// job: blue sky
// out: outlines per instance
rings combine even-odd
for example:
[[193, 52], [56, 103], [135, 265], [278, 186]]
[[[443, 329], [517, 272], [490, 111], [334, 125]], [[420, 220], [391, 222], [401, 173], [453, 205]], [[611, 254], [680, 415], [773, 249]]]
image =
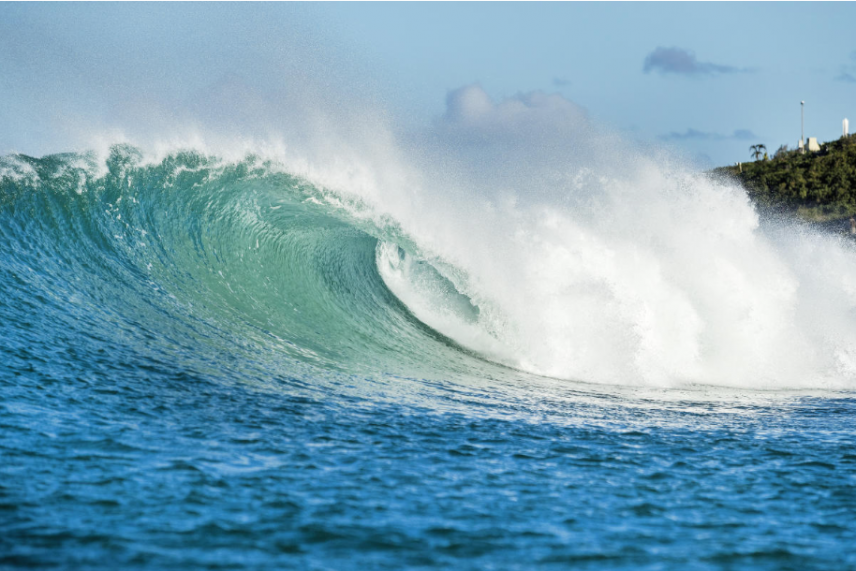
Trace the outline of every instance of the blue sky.
[[726, 164], [749, 159], [749, 145], [762, 142], [772, 151], [782, 144], [795, 145], [799, 137], [799, 101], [806, 100], [806, 134], [826, 141], [840, 136], [844, 116], [856, 123], [856, 6], [852, 3], [626, 3], [237, 4], [1, 4], [0, 13], [0, 152], [47, 153], [78, 144], [73, 131], [95, 123], [104, 127], [168, 119], [168, 109], [201, 99], [208, 89], [236, 77], [251, 88], [271, 92], [306, 83], [333, 103], [356, 99], [386, 108], [403, 127], [429, 123], [444, 113], [448, 92], [476, 82], [496, 101], [537, 90], [558, 93], [585, 109], [595, 120], [632, 140], [670, 146], [703, 164]]

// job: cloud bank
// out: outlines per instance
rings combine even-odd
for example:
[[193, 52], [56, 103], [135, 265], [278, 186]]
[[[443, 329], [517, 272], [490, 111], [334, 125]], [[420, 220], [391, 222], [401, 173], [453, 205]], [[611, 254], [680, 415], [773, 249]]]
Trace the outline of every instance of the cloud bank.
[[692, 51], [676, 47], [667, 48], [660, 46], [646, 56], [643, 66], [644, 73], [658, 72], [662, 74], [670, 74], [690, 76], [699, 76], [748, 72], [752, 70], [731, 66], [699, 61]]
[[630, 151], [630, 145], [615, 134], [593, 122], [586, 109], [559, 94], [535, 91], [494, 99], [478, 84], [471, 84], [451, 91], [447, 94], [445, 111], [428, 129], [410, 138], [411, 145], [405, 153], [429, 166], [443, 165], [442, 172], [432, 172], [433, 179], [443, 179], [443, 185], [454, 186], [485, 196], [512, 195], [523, 201], [542, 200], [547, 196], [562, 195], [566, 200], [583, 201], [587, 198], [584, 191], [568, 192], [578, 186], [580, 177], [594, 176], [594, 172], [609, 172], [617, 178], [636, 168], [636, 153]]
[[560, 95], [536, 91], [515, 95], [495, 104], [481, 86], [474, 84], [450, 91], [446, 99], [446, 110], [441, 121], [446, 128], [454, 130], [465, 127], [468, 132], [475, 133], [490, 131], [512, 131], [518, 136], [548, 136], [559, 133], [576, 132], [589, 126], [588, 116], [583, 108]]
[[689, 141], [693, 140], [702, 141], [714, 141], [737, 140], [741, 141], [754, 140], [760, 138], [750, 130], [746, 129], [740, 129], [736, 130], [730, 135], [726, 135], [710, 132], [705, 132], [689, 128], [684, 132], [671, 132], [665, 135], [658, 136], [660, 140], [669, 141]]

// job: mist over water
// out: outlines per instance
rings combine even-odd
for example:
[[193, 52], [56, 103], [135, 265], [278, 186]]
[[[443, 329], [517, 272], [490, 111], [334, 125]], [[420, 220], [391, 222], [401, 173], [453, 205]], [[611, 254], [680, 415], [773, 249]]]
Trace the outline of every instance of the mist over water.
[[[585, 109], [557, 94], [530, 92], [495, 101], [476, 83], [448, 92], [444, 113], [426, 126], [386, 102], [380, 80], [347, 45], [320, 34], [298, 9], [283, 19], [276, 10], [243, 11], [221, 6], [209, 13], [189, 5], [171, 13], [156, 29], [163, 43], [154, 54], [132, 42], [139, 31], [129, 31], [121, 66], [96, 56], [113, 51], [122, 28], [100, 35], [100, 18], [79, 18], [79, 7], [64, 8], [80, 25], [40, 43], [21, 29], [53, 29], [50, 12], [9, 13], [9, 30], [2, 42], [13, 56], [5, 63], [11, 84], [60, 112], [36, 120], [24, 109], [16, 120], [43, 139], [16, 150], [95, 152], [102, 171], [111, 145], [130, 142], [154, 164], [179, 151], [192, 151], [233, 164], [253, 155], [326, 191], [333, 209], [340, 206], [371, 223], [368, 231], [382, 238], [388, 226], [395, 227], [405, 253], [434, 267], [479, 311], [467, 326], [467, 339], [491, 350], [491, 358], [526, 371], [570, 380], [627, 385], [680, 385], [696, 383], [757, 388], [840, 388], [853, 386], [856, 321], [853, 279], [856, 269], [847, 243], [784, 223], [762, 222], [742, 189], [730, 181], [715, 180], [663, 151], [630, 143], [592, 121]], [[202, 62], [187, 74], [168, 57], [160, 67], [152, 63], [172, 49]], [[458, 321], [440, 299], [416, 301], [422, 312], [449, 315], [449, 326]], [[235, 23], [227, 35], [218, 16], [227, 15]], [[470, 346], [449, 331], [435, 318], [431, 326]], [[122, 14], [136, 8], [110, 8], [102, 16]], [[37, 74], [39, 57], [51, 63]], [[190, 24], [196, 35], [176, 33]]]
[[[287, 114], [278, 114], [237, 80], [219, 86], [187, 137], [143, 138], [143, 163], [156, 163], [178, 152], [203, 153], [227, 164], [258, 156], [274, 171], [296, 176], [321, 189], [326, 208], [366, 222], [359, 228], [384, 241], [392, 230], [398, 241], [379, 246], [378, 265], [388, 287], [428, 326], [490, 359], [519, 370], [561, 379], [632, 386], [722, 385], [755, 389], [798, 388], [850, 388], [856, 381], [856, 296], [852, 285], [856, 270], [850, 243], [783, 221], [762, 221], [739, 185], [694, 171], [674, 156], [632, 145], [593, 123], [582, 108], [558, 95], [534, 92], [495, 102], [476, 84], [449, 92], [446, 113], [425, 129], [408, 131], [395, 126], [393, 115], [370, 107], [328, 110], [323, 102], [307, 103], [305, 95], [280, 101], [277, 108], [293, 106]], [[235, 138], [232, 126], [204, 119], [221, 113], [223, 97], [239, 110], [248, 104], [257, 125], [268, 124], [269, 132]], [[389, 271], [389, 253], [397, 250], [412, 270], [414, 263], [430, 271]], [[114, 142], [99, 135], [98, 168]], [[437, 279], [453, 294], [433, 296]]]
[[[447, 113], [437, 129], [457, 171], [451, 182], [437, 175], [418, 190], [434, 199], [405, 212], [380, 200], [376, 207], [400, 220], [424, 255], [463, 271], [455, 285], [482, 309], [477, 322], [506, 348], [505, 360], [522, 369], [555, 377], [620, 384], [665, 384], [698, 383], [763, 388], [852, 386], [853, 306], [851, 278], [855, 269], [849, 247], [837, 237], [822, 236], [786, 223], [762, 223], [744, 191], [733, 183], [691, 171], [669, 156], [649, 156], [592, 125], [579, 108], [558, 96], [531, 94], [494, 104], [481, 89], [474, 85], [450, 94]], [[838, 265], [822, 272], [806, 247]], [[423, 170], [422, 181], [433, 178]]]
[[[696, 383], [760, 389], [853, 387], [855, 327], [853, 281], [856, 271], [849, 243], [782, 221], [762, 221], [743, 190], [734, 183], [693, 171], [672, 156], [636, 148], [593, 124], [581, 108], [557, 95], [530, 93], [496, 103], [474, 84], [449, 93], [446, 113], [428, 129], [407, 135], [382, 122], [356, 128], [350, 122], [341, 133], [314, 133], [326, 142], [309, 152], [279, 140], [240, 150], [264, 153], [285, 171], [303, 177], [327, 191], [330, 203], [372, 223], [368, 231], [380, 237], [392, 226], [404, 242], [390, 245], [433, 269], [429, 274], [384, 275], [389, 286], [429, 325], [462, 344], [514, 368], [558, 378], [611, 384], [677, 386]], [[456, 294], [449, 298], [427, 295], [436, 270]], [[476, 310], [475, 316], [459, 314], [458, 293]], [[213, 152], [235, 152], [227, 147], [201, 145]]]

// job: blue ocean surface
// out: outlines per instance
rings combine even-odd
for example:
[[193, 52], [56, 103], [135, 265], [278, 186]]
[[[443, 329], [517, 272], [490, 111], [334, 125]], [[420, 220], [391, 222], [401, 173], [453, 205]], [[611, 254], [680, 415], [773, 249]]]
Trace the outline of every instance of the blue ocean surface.
[[335, 207], [325, 190], [254, 157], [231, 163], [188, 151], [145, 163], [137, 148], [118, 146], [104, 162], [90, 154], [0, 158], [0, 569], [856, 569], [856, 401], [852, 390], [822, 386], [812, 389], [723, 388], [698, 384], [598, 384], [539, 375], [494, 358], [419, 317], [425, 313], [396, 295], [386, 262], [417, 277], [467, 324], [476, 323], [484, 310], [425, 260], [403, 229], [353, 215], [354, 209]]

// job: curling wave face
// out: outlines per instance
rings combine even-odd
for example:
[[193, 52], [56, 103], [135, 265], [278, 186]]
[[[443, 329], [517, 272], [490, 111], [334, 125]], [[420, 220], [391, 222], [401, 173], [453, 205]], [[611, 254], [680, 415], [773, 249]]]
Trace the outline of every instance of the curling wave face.
[[387, 374], [421, 377], [504, 376], [510, 368], [551, 377], [626, 385], [695, 383], [765, 388], [852, 386], [856, 375], [856, 261], [842, 240], [772, 223], [763, 227], [741, 189], [696, 175], [668, 175], [646, 163], [633, 171], [634, 179], [609, 179], [582, 172], [575, 180], [576, 194], [490, 202], [484, 196], [439, 194], [437, 200], [402, 200], [399, 193], [332, 191], [255, 157], [229, 163], [197, 152], [173, 153], [156, 162], [145, 162], [139, 149], [116, 145], [103, 165], [93, 155], [9, 156], [2, 161], [4, 289], [18, 301], [5, 305], [6, 320], [21, 320], [21, 307], [39, 304], [44, 327], [76, 329], [105, 338], [119, 337], [166, 360], [190, 360], [203, 371], [223, 366], [222, 355], [231, 355], [226, 368], [302, 366], [374, 377]]
[[[219, 377], [258, 379], [277, 373], [293, 376], [298, 369], [323, 380], [326, 371], [374, 377], [384, 374], [413, 375], [445, 375], [491, 365], [420, 322], [385, 286], [375, 265], [378, 240], [340, 208], [332, 206], [320, 189], [252, 158], [230, 165], [196, 153], [176, 153], [155, 164], [141, 165], [139, 151], [130, 147], [114, 147], [104, 169], [88, 156], [59, 155], [38, 159], [11, 156], [3, 160], [3, 254], [4, 322], [8, 325], [39, 319], [38, 329], [115, 342], [159, 362], [174, 363]], [[10, 337], [30, 337], [19, 328]]]

